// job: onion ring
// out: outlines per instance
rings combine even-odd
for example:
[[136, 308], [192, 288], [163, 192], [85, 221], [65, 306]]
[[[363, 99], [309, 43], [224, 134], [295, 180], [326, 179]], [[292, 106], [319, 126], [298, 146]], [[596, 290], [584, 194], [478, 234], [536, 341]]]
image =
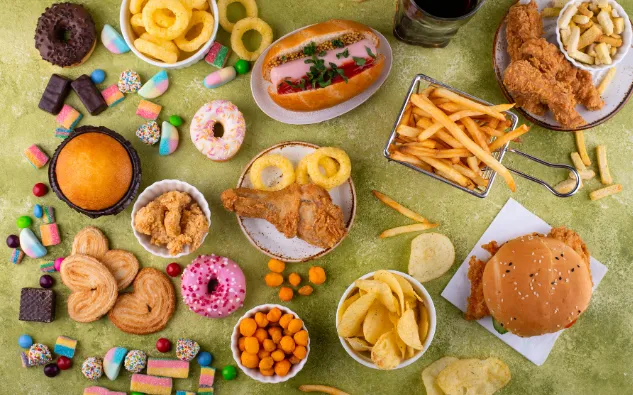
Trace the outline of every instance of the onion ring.
[[181, 0], [186, 6], [192, 9], [203, 10], [204, 10], [208, 9], [209, 5], [209, 4], [208, 0]]
[[[251, 165], [250, 174], [250, 179], [254, 189], [268, 191], [276, 191], [284, 189], [294, 183], [296, 178], [294, 168], [291, 162], [284, 156], [277, 154], [269, 154], [259, 158]], [[277, 184], [270, 186], [265, 185], [261, 178], [262, 171], [268, 167], [276, 167], [282, 171], [282, 179]]]
[[[158, 38], [166, 40], [172, 40], [181, 35], [186, 30], [191, 18], [192, 11], [189, 9], [178, 0], [149, 0], [142, 12], [144, 25], [147, 32]], [[173, 24], [167, 28], [159, 26], [154, 19], [154, 14], [161, 9], [167, 9], [174, 14], [175, 20]]]
[[258, 8], [255, 0], [219, 0], [217, 4], [219, 13], [219, 22], [223, 29], [228, 32], [232, 32], [235, 25], [235, 23], [228, 20], [227, 15], [227, 10], [229, 5], [233, 3], [238, 2], [244, 6], [247, 17], [251, 17], [256, 18], [258, 15]]
[[129, 7], [131, 14], [137, 14], [141, 13], [144, 5], [147, 1], [148, 0], [130, 0]]
[[[193, 52], [197, 50], [207, 42], [211, 37], [213, 30], [214, 19], [212, 15], [205, 11], [194, 11], [191, 18], [188, 26], [184, 32], [173, 41], [182, 51], [189, 52]], [[188, 40], [186, 36], [197, 24], [202, 24], [203, 26], [199, 34], [194, 39]]]
[[[350, 159], [346, 152], [341, 149], [333, 147], [324, 147], [317, 150], [307, 158], [308, 166], [308, 173], [315, 184], [329, 190], [343, 184], [351, 175], [351, 164]], [[324, 176], [319, 169], [319, 162], [323, 156], [327, 156], [336, 160], [339, 164], [339, 168], [336, 174], [331, 177]]]
[[153, 17], [158, 26], [165, 28], [172, 26], [175, 21], [175, 16], [171, 15], [169, 11], [165, 9], [160, 9], [155, 12]]
[[[249, 61], [255, 61], [267, 47], [272, 44], [273, 36], [272, 28], [265, 22], [258, 18], [249, 17], [239, 20], [234, 27], [231, 36], [231, 45], [234, 52], [243, 59]], [[254, 30], [260, 33], [262, 37], [260, 45], [257, 50], [251, 52], [246, 49], [242, 40], [243, 35], [250, 30]]]
[[142, 17], [142, 14], [138, 13], [133, 15], [130, 20], [130, 23], [133, 30], [137, 36], [141, 36], [142, 34], [146, 32]]
[[175, 52], [170, 51], [158, 44], [139, 38], [134, 41], [134, 45], [138, 51], [153, 58], [157, 59], [166, 63], [176, 63], [178, 56]]
[[139, 38], [150, 42], [160, 46], [171, 52], [174, 52], [178, 57], [180, 53], [178, 48], [174, 42], [169, 40], [163, 40], [155, 37], [148, 33], [143, 33]]
[[[304, 185], [310, 183], [310, 179], [308, 174], [307, 167], [308, 159], [311, 154], [301, 159], [295, 171], [296, 177], [296, 182], [301, 185]], [[323, 168], [327, 177], [331, 177], [335, 175], [338, 171], [338, 167], [337, 162], [333, 159], [327, 156], [322, 156], [319, 162], [319, 166]]]

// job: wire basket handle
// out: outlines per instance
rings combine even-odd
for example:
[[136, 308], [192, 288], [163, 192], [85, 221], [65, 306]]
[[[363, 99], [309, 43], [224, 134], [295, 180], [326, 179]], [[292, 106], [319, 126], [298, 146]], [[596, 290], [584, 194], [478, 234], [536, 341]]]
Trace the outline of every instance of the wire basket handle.
[[513, 153], [520, 155], [528, 159], [543, 165], [554, 168], [563, 168], [573, 172], [576, 178], [576, 183], [573, 189], [567, 193], [560, 193], [548, 183], [542, 180], [512, 168], [508, 168], [508, 170], [526, 179], [539, 184], [543, 186], [553, 194], [558, 197], [569, 197], [575, 194], [580, 189], [580, 176], [577, 170], [572, 166], [564, 164], [557, 164], [548, 162], [535, 157], [520, 151], [508, 147], [507, 151]]

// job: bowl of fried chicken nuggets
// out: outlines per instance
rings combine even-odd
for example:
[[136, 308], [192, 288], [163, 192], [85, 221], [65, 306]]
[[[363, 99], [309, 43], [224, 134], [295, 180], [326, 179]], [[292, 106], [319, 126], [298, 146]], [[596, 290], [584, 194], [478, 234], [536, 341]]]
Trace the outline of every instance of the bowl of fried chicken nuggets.
[[145, 189], [139, 196], [133, 207], [131, 218], [134, 235], [145, 250], [156, 256], [173, 259], [187, 255], [195, 251], [204, 241], [208, 234], [211, 221], [211, 213], [207, 202], [203, 194], [193, 186], [185, 182], [177, 180], [163, 180], [154, 183]]

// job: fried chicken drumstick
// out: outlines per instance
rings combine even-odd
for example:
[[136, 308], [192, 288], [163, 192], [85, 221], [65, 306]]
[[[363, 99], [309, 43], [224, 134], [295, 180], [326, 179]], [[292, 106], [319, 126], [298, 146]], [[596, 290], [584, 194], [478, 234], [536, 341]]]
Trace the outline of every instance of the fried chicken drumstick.
[[242, 217], [257, 218], [265, 219], [288, 238], [297, 237], [315, 246], [323, 248], [330, 248], [340, 241], [345, 234], [346, 230], [341, 209], [333, 203], [329, 194], [326, 190], [319, 186], [312, 184], [302, 185], [294, 184], [282, 190], [271, 192], [245, 188], [230, 189], [223, 192], [221, 198], [224, 207]]

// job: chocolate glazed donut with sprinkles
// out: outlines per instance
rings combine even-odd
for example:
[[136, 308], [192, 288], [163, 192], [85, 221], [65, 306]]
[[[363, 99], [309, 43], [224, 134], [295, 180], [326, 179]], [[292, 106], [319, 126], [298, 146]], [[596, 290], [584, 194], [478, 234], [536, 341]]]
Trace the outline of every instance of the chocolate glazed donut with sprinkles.
[[57, 3], [47, 8], [38, 20], [35, 36], [35, 45], [43, 59], [55, 65], [63, 67], [71, 67], [79, 65], [86, 61], [92, 53], [96, 44], [96, 29], [94, 21], [89, 12], [81, 5], [69, 3]]

